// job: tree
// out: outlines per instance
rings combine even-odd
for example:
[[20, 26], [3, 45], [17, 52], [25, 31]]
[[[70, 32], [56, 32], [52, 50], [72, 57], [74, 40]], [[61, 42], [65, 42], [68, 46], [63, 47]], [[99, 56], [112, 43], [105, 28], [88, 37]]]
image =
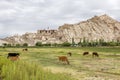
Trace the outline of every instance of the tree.
[[71, 43], [67, 42], [65, 42], [61, 44], [63, 45], [61, 46], [67, 47], [71, 46]]
[[58, 45], [59, 44], [56, 43], [52, 44], [53, 46], [57, 47]]
[[45, 43], [47, 44], [42, 44], [45, 46], [51, 46], [51, 43]]
[[23, 46], [26, 47], [28, 46], [28, 43], [24, 43]]
[[78, 41], [78, 46], [81, 46], [82, 43], [81, 38], [79, 42]]
[[42, 42], [36, 42], [35, 46], [42, 46]]
[[73, 37], [72, 40], [72, 46], [75, 46], [75, 42]]
[[3, 46], [6, 47], [7, 45], [7, 43], [3, 43]]
[[7, 44], [7, 47], [11, 47], [11, 44]]
[[84, 36], [83, 41], [81, 44], [82, 47], [89, 45], [88, 40], [84, 39], [86, 38]]
[[107, 44], [110, 46], [114, 46], [118, 45], [114, 42], [112, 41]]
[[17, 44], [14, 46], [19, 47], [20, 47], [20, 44]]
[[102, 46], [103, 42], [104, 44], [104, 39], [99, 39], [99, 46]]

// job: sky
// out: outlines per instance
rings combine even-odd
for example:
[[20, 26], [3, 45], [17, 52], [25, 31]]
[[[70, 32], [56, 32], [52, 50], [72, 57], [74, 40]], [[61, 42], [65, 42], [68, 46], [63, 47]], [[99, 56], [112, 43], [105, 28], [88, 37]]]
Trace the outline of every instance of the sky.
[[120, 21], [120, 4], [119, 6], [120, 0], [0, 0], [0, 38], [2, 38], [16, 34], [23, 34], [27, 32], [35, 32], [40, 29], [48, 29], [49, 26], [49, 29], [58, 29], [58, 27], [66, 23], [71, 24], [78, 23], [78, 22], [86, 20], [96, 15], [101, 15], [106, 14], [119, 21]]

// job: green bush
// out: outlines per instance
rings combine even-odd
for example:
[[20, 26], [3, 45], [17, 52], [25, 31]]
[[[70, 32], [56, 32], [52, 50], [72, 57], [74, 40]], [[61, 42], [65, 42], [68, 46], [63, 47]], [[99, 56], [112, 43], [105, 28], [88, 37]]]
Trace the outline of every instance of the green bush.
[[24, 43], [23, 46], [26, 47], [28, 46], [28, 43]]
[[5, 47], [7, 46], [7, 43], [5, 43], [1, 44]]
[[57, 47], [58, 45], [59, 44], [56, 43], [52, 44], [52, 46]]
[[16, 44], [16, 47], [20, 47], [21, 45], [20, 44]]
[[65, 42], [61, 44], [63, 45], [61, 46], [67, 47], [71, 46], [71, 43], [67, 42]]
[[117, 46], [117, 43], [113, 42], [109, 42], [108, 45], [111, 46]]
[[11, 44], [7, 44], [7, 47], [11, 47], [12, 45]]
[[35, 46], [42, 46], [42, 42], [36, 42]]
[[43, 46], [51, 46], [51, 44], [49, 43], [45, 43], [47, 44], [43, 44]]

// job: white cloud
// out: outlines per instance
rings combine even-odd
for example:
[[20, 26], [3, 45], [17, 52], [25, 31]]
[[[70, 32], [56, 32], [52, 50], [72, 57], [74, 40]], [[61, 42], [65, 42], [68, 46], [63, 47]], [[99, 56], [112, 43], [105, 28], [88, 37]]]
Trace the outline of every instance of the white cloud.
[[[57, 28], [65, 23], [76, 23], [82, 20], [86, 20], [95, 15], [107, 14], [117, 19], [120, 17], [120, 4], [119, 6], [120, 0], [0, 0], [0, 38], [2, 35], [2, 37], [7, 35], [9, 34], [13, 34], [17, 33], [21, 34], [27, 32], [35, 31], [38, 29], [45, 29], [48, 27], [53, 28]], [[7, 34], [5, 35], [3, 34]]]

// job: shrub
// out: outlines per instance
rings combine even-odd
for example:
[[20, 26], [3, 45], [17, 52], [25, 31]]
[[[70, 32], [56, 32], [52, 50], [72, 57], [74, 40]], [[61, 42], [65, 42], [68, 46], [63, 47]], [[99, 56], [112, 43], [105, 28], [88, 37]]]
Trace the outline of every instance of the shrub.
[[59, 44], [56, 43], [52, 44], [52, 46], [57, 47], [58, 45]]
[[11, 47], [11, 44], [7, 44], [7, 47]]
[[42, 42], [36, 42], [35, 46], [42, 46]]
[[16, 47], [20, 47], [20, 44], [16, 44]]
[[49, 43], [45, 43], [47, 44], [43, 44], [43, 46], [51, 46], [51, 44]]
[[116, 46], [118, 44], [114, 42], [109, 42], [108, 45], [111, 46]]
[[65, 43], [62, 43], [62, 46], [68, 47], [71, 46], [71, 43], [67, 42], [63, 42]]
[[28, 46], [28, 43], [24, 43], [23, 46], [26, 47]]
[[7, 46], [7, 43], [5, 43], [1, 44], [5, 47]]

